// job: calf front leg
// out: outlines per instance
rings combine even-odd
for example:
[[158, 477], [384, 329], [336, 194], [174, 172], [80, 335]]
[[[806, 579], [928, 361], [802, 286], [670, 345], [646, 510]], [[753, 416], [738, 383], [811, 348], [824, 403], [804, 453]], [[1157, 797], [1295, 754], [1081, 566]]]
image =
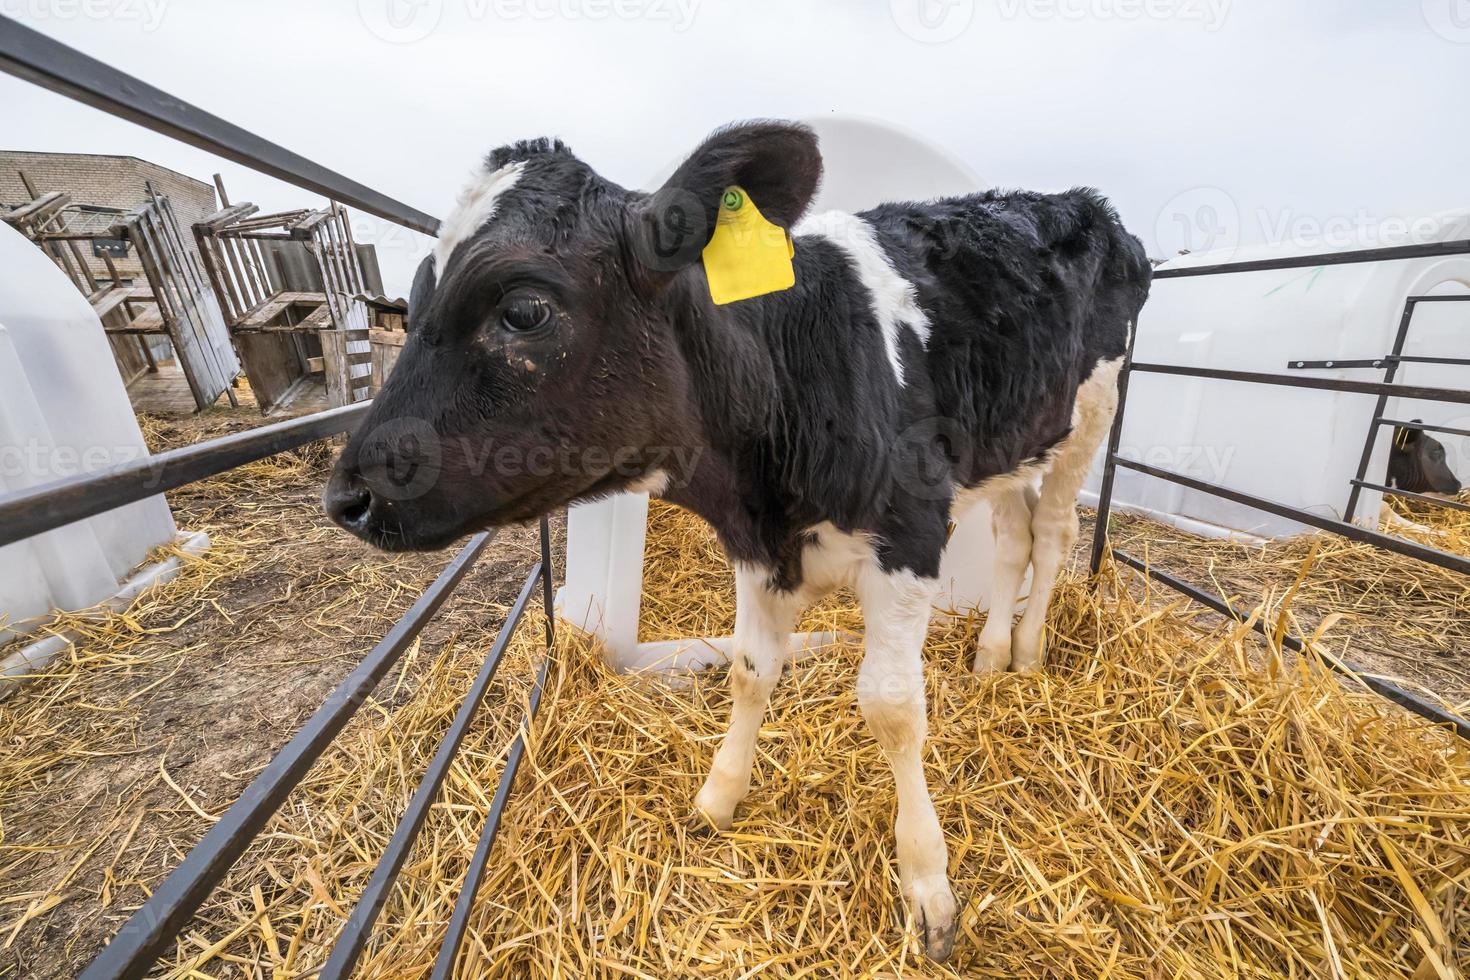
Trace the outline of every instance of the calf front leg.
[[864, 615], [866, 649], [859, 675], [858, 697], [864, 717], [894, 771], [897, 800], [895, 832], [902, 892], [930, 957], [942, 962], [952, 953], [958, 908], [947, 878], [948, 849], [927, 786], [921, 757], [927, 729], [922, 649], [938, 584], [936, 579], [919, 577], [905, 571], [884, 573], [875, 562], [859, 576], [858, 589]]
[[732, 825], [734, 809], [748, 793], [758, 733], [771, 694], [781, 674], [787, 653], [789, 638], [804, 601], [798, 594], [770, 588], [770, 572], [754, 566], [736, 563], [737, 609], [730, 677], [732, 698], [731, 723], [714, 759], [710, 773], [695, 799], [696, 808], [716, 827], [724, 831]]

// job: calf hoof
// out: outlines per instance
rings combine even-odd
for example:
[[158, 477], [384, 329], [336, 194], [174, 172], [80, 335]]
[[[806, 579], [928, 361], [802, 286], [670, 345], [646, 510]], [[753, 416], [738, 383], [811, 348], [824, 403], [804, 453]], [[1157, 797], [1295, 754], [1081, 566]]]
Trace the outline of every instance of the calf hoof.
[[1003, 645], [988, 646], [983, 644], [977, 647], [972, 667], [974, 673], [990, 673], [1006, 671], [1012, 664], [1012, 652], [1009, 644]]
[[691, 819], [691, 829], [707, 832], [730, 830], [733, 824], [734, 804], [725, 805], [722, 801], [716, 799], [706, 786], [695, 798], [695, 812]]
[[1030, 643], [1018, 640], [1013, 643], [1013, 652], [1010, 667], [1014, 672], [1029, 672], [1037, 670], [1043, 666], [1044, 654], [1043, 642]]
[[917, 929], [924, 943], [926, 955], [933, 961], [943, 963], [951, 957], [955, 942], [958, 920], [958, 906], [946, 878], [941, 875], [915, 882], [909, 889], [906, 898]]

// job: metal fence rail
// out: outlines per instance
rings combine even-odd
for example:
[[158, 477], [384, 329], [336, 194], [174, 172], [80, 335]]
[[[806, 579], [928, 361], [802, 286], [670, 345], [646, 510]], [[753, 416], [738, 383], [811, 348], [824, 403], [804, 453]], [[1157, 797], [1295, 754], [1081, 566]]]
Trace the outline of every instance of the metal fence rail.
[[[1470, 295], [1447, 295], [1443, 296], [1411, 296], [1406, 298], [1390, 354], [1366, 364], [1343, 362], [1342, 367], [1369, 367], [1383, 370], [1383, 383], [1391, 385], [1395, 381], [1399, 367], [1406, 363], [1436, 364], [1465, 366], [1470, 364], [1468, 359], [1424, 356], [1407, 356], [1403, 354], [1416, 311], [1422, 304], [1463, 303], [1470, 302]], [[1443, 502], [1430, 498], [1368, 483], [1366, 479], [1379, 431], [1383, 425], [1389, 394], [1380, 392], [1375, 404], [1372, 420], [1367, 429], [1358, 467], [1352, 480], [1344, 514], [1347, 521], [1356, 519], [1358, 505], [1363, 489], [1375, 489], [1398, 496], [1453, 508], [1464, 508], [1463, 504]], [[1297, 362], [1296, 366], [1301, 367], [1304, 362]]]
[[332, 436], [354, 430], [371, 406], [366, 402], [334, 409], [187, 446], [0, 496], [0, 547], [221, 473], [249, 463]]
[[1313, 254], [1309, 255], [1156, 270], [1153, 277], [1156, 281], [1210, 275], [1233, 274], [1290, 269], [1441, 257], [1470, 253], [1470, 239]]
[[350, 975], [393, 884], [413, 846], [464, 739], [496, 675], [508, 643], [520, 622], [540, 580], [544, 564], [539, 562], [530, 571], [489, 653], [403, 815], [318, 977], [322, 980]]
[[[143, 977], [271, 817], [448, 598], [494, 538], [493, 531], [475, 535], [382, 640], [346, 678], [81, 974], [88, 980]], [[0, 70], [267, 174], [417, 231], [437, 235], [438, 220], [0, 15]], [[546, 519], [540, 525], [541, 561], [533, 566], [476, 679], [339, 939], [322, 976], [346, 976], [356, 961], [389, 888], [421, 827], [538, 584], [546, 617], [544, 657], [519, 734], [514, 740], [435, 970], [445, 976], [458, 953], [471, 906], [525, 750], [526, 731], [536, 713], [550, 668], [553, 641], [551, 540]], [[370, 407], [360, 403], [205, 442], [0, 497], [0, 547], [275, 454], [356, 428]]]
[[[1319, 654], [1320, 658], [1335, 670], [1355, 679], [1374, 692], [1424, 717], [1451, 726], [1464, 738], [1470, 739], [1470, 723], [1431, 701], [1422, 698], [1348, 661]], [[1111, 553], [1115, 560], [1145, 574], [1150, 578], [1217, 612], [1243, 623], [1250, 623], [1253, 630], [1268, 638], [1274, 632], [1261, 616], [1252, 617], [1249, 611], [1240, 609], [1226, 599], [1192, 585], [1121, 550], [1115, 549]], [[1280, 636], [1283, 646], [1299, 653], [1307, 650], [1307, 645], [1299, 638], [1288, 632]]]
[[[1389, 396], [1470, 405], [1470, 391], [1394, 384], [1395, 369], [1402, 361], [1403, 340], [1415, 305], [1427, 302], [1463, 302], [1470, 296], [1412, 296], [1408, 298], [1392, 354], [1371, 364], [1385, 369], [1384, 382], [1366, 382], [1133, 361], [1135, 330], [1120, 371], [1118, 404], [1105, 455], [1091, 553], [1091, 569], [1098, 572], [1105, 554], [1217, 612], [1246, 623], [1251, 618], [1224, 598], [1190, 584], [1108, 544], [1107, 535], [1117, 470], [1121, 467], [1295, 521], [1344, 538], [1365, 543], [1463, 574], [1470, 574], [1470, 558], [1383, 534], [1349, 522], [1361, 489], [1387, 490], [1364, 480], [1378, 426], [1397, 423], [1415, 429], [1470, 435], [1460, 430], [1417, 423], [1402, 423], [1382, 417]], [[1229, 382], [1274, 385], [1303, 389], [1376, 395], [1379, 401], [1354, 486], [1347, 520], [1337, 520], [1119, 456], [1131, 378], [1137, 372]], [[1157, 271], [1155, 280], [1219, 274], [1230, 274], [1470, 254], [1470, 240], [1403, 246]], [[1462, 737], [1470, 739], [1470, 722], [1388, 681], [1308, 646], [1298, 637], [1287, 635], [1282, 640], [1289, 649], [1311, 652], [1334, 669], [1352, 676], [1377, 693], [1430, 720], [1451, 726]], [[1346, 367], [1346, 362], [1293, 362], [1288, 367]], [[1258, 620], [1253, 627], [1265, 633]]]
[[142, 976], [254, 839], [288, 795], [327, 748], [450, 595], [493, 538], [492, 533], [481, 533], [472, 539], [367, 657], [356, 667], [196, 845], [142, 907], [136, 911], [82, 975], [85, 980]]
[[0, 70], [242, 165], [425, 234], [437, 235], [437, 219], [229, 122], [5, 16], [0, 16]]

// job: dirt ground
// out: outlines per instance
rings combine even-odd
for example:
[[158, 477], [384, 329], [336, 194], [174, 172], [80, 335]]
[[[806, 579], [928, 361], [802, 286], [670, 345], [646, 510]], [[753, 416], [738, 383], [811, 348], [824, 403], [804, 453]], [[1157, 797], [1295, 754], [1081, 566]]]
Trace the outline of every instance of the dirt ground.
[[[451, 555], [378, 554], [331, 526], [319, 512], [318, 497], [336, 447], [324, 442], [168, 494], [180, 529], [209, 531], [215, 548], [156, 596], [146, 596], [125, 614], [78, 626], [84, 634], [69, 659], [0, 705], [0, 977], [71, 977], [84, 965], [357, 662], [365, 655], [444, 566]], [[1397, 561], [1286, 541], [1255, 549], [1199, 539], [1139, 518], [1119, 516], [1111, 526], [1114, 543], [1250, 606], [1278, 606], [1310, 555], [1315, 570], [1292, 596], [1293, 625], [1309, 633], [1323, 624], [1365, 666], [1410, 680], [1452, 704], [1470, 705], [1470, 597], [1451, 574], [1406, 573]], [[481, 658], [539, 551], [534, 527], [504, 530], [362, 715], [389, 714], [442, 658]], [[263, 424], [249, 405], [186, 419], [144, 419], [145, 431], [157, 450]], [[1083, 573], [1091, 523], [1085, 521], [1072, 574]], [[555, 554], [563, 551], [564, 519], [553, 522]]]

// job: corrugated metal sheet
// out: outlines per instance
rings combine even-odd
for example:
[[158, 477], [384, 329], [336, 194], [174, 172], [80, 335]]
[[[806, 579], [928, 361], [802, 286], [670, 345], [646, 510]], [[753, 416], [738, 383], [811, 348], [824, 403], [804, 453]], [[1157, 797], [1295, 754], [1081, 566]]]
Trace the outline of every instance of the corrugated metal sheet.
[[366, 293], [381, 294], [385, 291], [382, 281], [375, 246], [371, 244], [355, 243]]

